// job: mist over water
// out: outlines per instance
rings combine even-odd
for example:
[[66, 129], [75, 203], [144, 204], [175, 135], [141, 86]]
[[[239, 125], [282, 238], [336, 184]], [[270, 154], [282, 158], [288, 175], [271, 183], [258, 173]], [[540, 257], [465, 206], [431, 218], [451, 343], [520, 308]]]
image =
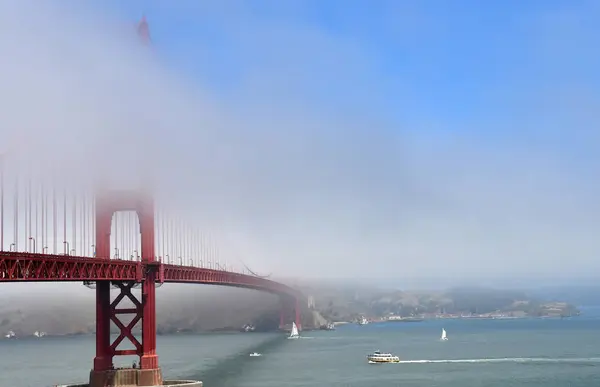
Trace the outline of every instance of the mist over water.
[[[600, 145], [595, 133], [597, 92], [586, 87], [586, 69], [580, 71], [579, 79], [569, 79], [571, 64], [552, 62], [566, 49], [582, 61], [596, 54], [553, 44], [557, 37], [575, 39], [595, 33], [585, 23], [577, 30], [549, 16], [529, 12], [520, 24], [529, 44], [546, 48], [532, 51], [519, 75], [536, 68], [536, 82], [512, 82], [511, 90], [493, 87], [469, 117], [456, 117], [417, 93], [421, 79], [407, 74], [390, 77], [395, 99], [383, 82], [376, 43], [334, 34], [297, 17], [278, 22], [280, 16], [290, 17], [293, 6], [278, 8], [273, 18], [260, 18], [239, 4], [233, 12], [224, 12], [223, 6], [170, 4], [169, 12], [149, 18], [153, 47], [140, 46], [132, 21], [125, 25], [116, 8], [23, 1], [0, 3], [0, 144], [17, 170], [30, 163], [52, 169], [72, 181], [87, 181], [92, 173], [104, 177], [113, 187], [137, 186], [142, 179], [151, 180], [157, 196], [171, 212], [183, 213], [203, 228], [211, 228], [254, 270], [285, 276], [336, 278], [410, 278], [414, 280], [443, 276], [456, 283], [489, 278], [572, 278], [598, 270], [598, 242], [598, 157], [589, 151]], [[210, 20], [236, 58], [226, 61], [209, 47], [206, 35], [196, 34], [193, 39], [165, 33], [177, 19], [183, 27]], [[208, 62], [231, 67], [237, 75], [225, 91], [206, 80]], [[423, 44], [445, 45], [443, 36], [425, 35]], [[425, 58], [423, 53], [408, 44], [404, 55]], [[570, 11], [580, 16], [598, 11], [581, 6]], [[411, 26], [415, 33], [432, 26], [432, 20], [425, 18], [422, 26]], [[509, 84], [516, 72], [495, 75]], [[197, 68], [197, 74], [183, 73], [180, 68]], [[158, 12], [161, 5], [147, 7]]]

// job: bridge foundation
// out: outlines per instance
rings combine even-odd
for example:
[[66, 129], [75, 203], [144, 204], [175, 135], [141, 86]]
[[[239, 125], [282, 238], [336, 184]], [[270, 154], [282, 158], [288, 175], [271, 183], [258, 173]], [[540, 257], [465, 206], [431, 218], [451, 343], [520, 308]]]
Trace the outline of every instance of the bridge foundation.
[[[174, 387], [203, 387], [203, 383], [201, 381], [181, 380], [173, 380], [171, 381], [164, 381], [162, 385], [158, 386], [150, 386], [153, 387], [167, 387], [165, 386]], [[71, 384], [69, 385], [57, 385], [54, 387], [90, 387], [90, 384]], [[134, 387], [134, 385], [130, 386], [126, 385], [125, 387]]]
[[89, 387], [97, 387], [116, 386], [120, 387], [147, 386], [163, 386], [162, 374], [160, 368], [155, 369], [116, 369], [104, 371], [98, 371], [92, 370], [90, 373]]

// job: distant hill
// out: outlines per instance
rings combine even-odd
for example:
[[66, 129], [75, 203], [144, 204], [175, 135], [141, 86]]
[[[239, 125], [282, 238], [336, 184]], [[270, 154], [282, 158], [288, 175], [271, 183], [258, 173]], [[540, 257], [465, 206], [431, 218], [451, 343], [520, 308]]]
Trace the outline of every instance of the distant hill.
[[[273, 315], [277, 309], [279, 304], [276, 296], [255, 291], [221, 287], [173, 285], [157, 288], [157, 329], [159, 333], [168, 333], [178, 331], [207, 331], [226, 327], [230, 329], [239, 329], [245, 324], [264, 319], [264, 315]], [[0, 334], [12, 329], [18, 335], [30, 335], [37, 331], [43, 331], [52, 335], [85, 334], [95, 332], [95, 292], [81, 285], [69, 288], [73, 290], [68, 295], [63, 292], [31, 293], [12, 294], [8, 297], [0, 297]]]
[[572, 286], [549, 286], [531, 290], [530, 293], [537, 297], [554, 301], [555, 300], [563, 300], [569, 303], [580, 306], [600, 306], [600, 286], [596, 285], [575, 286], [571, 285]]
[[[300, 289], [305, 295], [314, 297], [315, 309], [310, 311], [306, 302], [301, 303], [304, 328], [317, 327], [329, 321], [350, 321], [362, 315], [373, 316], [397, 315], [404, 316], [427, 313], [465, 313], [518, 312], [524, 315], [539, 316], [576, 314], [578, 310], [564, 300], [582, 300], [587, 293], [581, 290], [571, 292], [543, 290], [537, 293], [520, 291], [485, 288], [457, 288], [441, 291], [406, 291], [348, 282], [286, 280], [287, 283]], [[159, 334], [187, 331], [236, 330], [249, 323], [254, 324], [259, 331], [277, 329], [279, 322], [279, 300], [276, 296], [249, 290], [207, 286], [168, 285], [157, 289], [157, 330]], [[14, 287], [5, 292], [0, 289], [0, 334], [13, 330], [18, 335], [30, 335], [37, 331], [44, 331], [52, 335], [87, 334], [95, 332], [95, 292], [79, 284], [65, 284], [52, 287], [28, 286], [26, 291], [14, 291]]]
[[549, 316], [572, 315], [577, 314], [578, 310], [572, 305], [559, 298], [554, 299], [537, 297], [522, 291], [512, 290], [503, 290], [480, 287], [470, 287], [454, 288], [442, 291], [406, 291], [394, 289], [384, 289], [373, 286], [360, 285], [354, 287], [350, 284], [341, 285], [318, 284], [313, 282], [299, 285], [306, 294], [312, 295], [315, 301], [315, 307], [326, 319], [346, 321], [354, 320], [363, 315], [375, 317], [381, 317], [389, 315], [405, 316], [447, 314], [461, 314], [459, 315], [502, 313], [518, 316]]

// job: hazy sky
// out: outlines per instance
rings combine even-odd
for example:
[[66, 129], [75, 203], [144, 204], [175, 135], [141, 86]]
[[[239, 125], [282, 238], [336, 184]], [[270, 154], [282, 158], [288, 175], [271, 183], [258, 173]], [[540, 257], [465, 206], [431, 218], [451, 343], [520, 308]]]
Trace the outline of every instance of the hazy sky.
[[[115, 177], [138, 176], [142, 165], [152, 170], [162, 199], [181, 209], [202, 227], [216, 230], [251, 268], [280, 275], [386, 278], [444, 277], [459, 280], [471, 277], [540, 276], [578, 277], [600, 270], [599, 184], [599, 89], [597, 72], [600, 7], [596, 1], [507, 1], [486, 3], [466, 1], [171, 1], [32, 2], [0, 2], [0, 117], [0, 143], [4, 148], [46, 150], [36, 157], [74, 166], [73, 175], [100, 164]], [[132, 25], [144, 12], [149, 20], [153, 44], [150, 53], [137, 44]]]

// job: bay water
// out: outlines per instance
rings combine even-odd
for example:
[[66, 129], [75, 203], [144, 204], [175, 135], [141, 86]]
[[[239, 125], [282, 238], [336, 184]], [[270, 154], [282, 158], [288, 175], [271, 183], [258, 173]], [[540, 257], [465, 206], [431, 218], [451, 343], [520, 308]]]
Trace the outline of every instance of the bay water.
[[[464, 320], [441, 320], [405, 323], [384, 323], [361, 326], [349, 324], [332, 331], [303, 332], [300, 340], [288, 340], [279, 333], [186, 334], [158, 337], [158, 352], [165, 379], [201, 379], [206, 387], [298, 387], [302, 386], [421, 387], [591, 387], [600, 386], [600, 317], [582, 317], [562, 319]], [[94, 336], [53, 337], [0, 340], [0, 386], [41, 387], [64, 383], [86, 382], [95, 351]], [[366, 355], [376, 350], [393, 353], [403, 359], [400, 364], [367, 364]], [[442, 328], [447, 329], [449, 341], [439, 340]], [[250, 352], [260, 352], [262, 357], [249, 357]]]

